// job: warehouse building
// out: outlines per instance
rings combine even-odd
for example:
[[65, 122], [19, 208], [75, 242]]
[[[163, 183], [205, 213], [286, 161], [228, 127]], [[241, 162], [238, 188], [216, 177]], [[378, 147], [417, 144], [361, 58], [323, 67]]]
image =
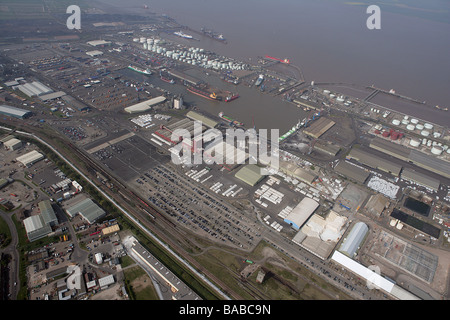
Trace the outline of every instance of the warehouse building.
[[79, 213], [89, 224], [93, 224], [97, 220], [105, 216], [106, 215], [105, 211], [96, 204], [94, 202], [92, 199], [87, 198], [79, 202], [66, 209], [67, 214], [71, 217], [73, 217]]
[[384, 277], [370, 269], [357, 262], [343, 254], [338, 251], [335, 251], [332, 256], [331, 260], [341, 265], [363, 279], [370, 282], [373, 287], [381, 290], [387, 293], [400, 300], [421, 300], [416, 296], [390, 281]]
[[412, 150], [406, 147], [378, 138], [372, 140], [370, 147], [397, 158], [407, 162], [413, 163], [415, 165], [448, 178], [450, 178], [450, 163], [446, 161], [424, 153], [417, 150]]
[[295, 236], [292, 241], [323, 260], [327, 259], [341, 237], [345, 230], [344, 226], [347, 220], [348, 219], [331, 210], [326, 218], [314, 213], [310, 219], [309, 219]]
[[316, 150], [324, 153], [331, 156], [335, 157], [340, 150], [340, 147], [331, 143], [330, 143], [323, 141], [317, 141], [314, 145], [314, 150]]
[[24, 167], [29, 167], [33, 165], [35, 163], [43, 159], [44, 159], [44, 155], [35, 150], [32, 151], [16, 158], [16, 161], [20, 162]]
[[22, 143], [19, 139], [12, 137], [13, 138], [6, 140], [8, 141], [3, 142], [4, 147], [8, 150], [13, 151], [20, 149], [22, 147]]
[[38, 203], [39, 210], [45, 224], [51, 226], [58, 224], [58, 220], [52, 206], [51, 202], [49, 200], [45, 200]]
[[352, 148], [351, 152], [347, 157], [347, 159], [354, 159], [359, 162], [367, 166], [381, 170], [391, 174], [395, 176], [399, 176], [402, 166], [398, 165], [380, 157], [365, 151], [356, 148]]
[[24, 119], [32, 115], [32, 114], [30, 111], [14, 107], [6, 105], [0, 105], [0, 114], [4, 115], [21, 119]]
[[439, 159], [433, 156], [430, 156], [426, 154], [416, 150], [411, 150], [409, 158], [409, 161], [418, 166], [425, 169], [443, 176], [450, 179], [450, 163], [444, 160]]
[[241, 180], [247, 184], [251, 186], [254, 186], [262, 180], [265, 176], [261, 174], [261, 167], [258, 166], [254, 164], [249, 164], [240, 169], [235, 175], [235, 177]]
[[199, 121], [203, 123], [202, 124], [210, 128], [214, 128], [217, 126], [218, 122], [215, 121], [210, 118], [203, 115], [199, 113], [192, 111], [190, 111], [185, 115], [189, 118], [195, 121]]
[[159, 96], [154, 98], [153, 98], [136, 104], [125, 108], [124, 111], [131, 114], [134, 113], [144, 112], [149, 110], [154, 106], [158, 104], [163, 103], [167, 99], [163, 96]]
[[335, 125], [335, 122], [327, 118], [323, 117], [315, 121], [308, 127], [304, 130], [304, 133], [317, 139], [332, 127]]
[[90, 51], [87, 51], [86, 54], [92, 57], [97, 57], [103, 55], [103, 52], [99, 50], [94, 50]]
[[359, 183], [364, 184], [370, 175], [370, 172], [346, 161], [341, 161], [335, 166], [335, 171], [342, 175], [351, 179]]
[[293, 163], [279, 159], [279, 170], [287, 175], [299, 180], [310, 185], [312, 184], [315, 179], [316, 179], [317, 175], [316, 175], [305, 169], [304, 169]]
[[31, 242], [45, 237], [52, 232], [52, 230], [50, 226], [45, 223], [43, 217], [39, 214], [40, 215], [35, 215], [27, 218], [23, 220], [28, 239]]
[[361, 222], [357, 222], [352, 228], [350, 232], [344, 240], [341, 245], [339, 251], [344, 254], [351, 258], [353, 258], [359, 248], [365, 239], [368, 232], [368, 227], [365, 223]]
[[388, 199], [384, 196], [379, 193], [371, 196], [367, 202], [364, 208], [365, 212], [376, 217], [380, 217], [384, 210], [388, 207], [390, 203]]
[[284, 221], [292, 226], [294, 229], [299, 230], [302, 226], [309, 218], [319, 206], [319, 203], [309, 197], [305, 197], [285, 218]]
[[91, 40], [93, 41], [88, 41], [87, 44], [88, 44], [95, 47], [100, 46], [109, 46], [113, 43], [112, 42], [104, 40]]
[[369, 146], [372, 148], [380, 151], [402, 160], [405, 161], [409, 161], [409, 155], [411, 150], [408, 148], [402, 145], [395, 143], [379, 138], [373, 138]]
[[39, 96], [45, 95], [53, 92], [53, 90], [48, 87], [40, 82], [38, 81], [34, 81], [30, 83], [27, 83], [17, 86], [18, 89], [25, 94], [30, 97]]
[[433, 178], [428, 175], [426, 175], [408, 168], [406, 168], [402, 170], [401, 178], [413, 182], [426, 187], [435, 191], [439, 191], [440, 181], [438, 180]]

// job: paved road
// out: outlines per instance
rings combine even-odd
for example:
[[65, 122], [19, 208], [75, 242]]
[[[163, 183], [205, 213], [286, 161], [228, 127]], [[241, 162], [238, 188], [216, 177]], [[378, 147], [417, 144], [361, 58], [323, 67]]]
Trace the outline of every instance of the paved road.
[[[16, 300], [18, 291], [18, 288], [20, 288], [19, 275], [19, 254], [17, 250], [18, 238], [16, 228], [12, 219], [13, 213], [7, 213], [1, 210], [0, 211], [0, 215], [6, 222], [10, 230], [11, 236], [11, 243], [5, 248], [0, 250], [1, 253], [7, 254], [11, 256], [12, 258], [10, 262], [10, 295], [11, 293], [10, 300]], [[13, 284], [16, 283], [16, 285]]]

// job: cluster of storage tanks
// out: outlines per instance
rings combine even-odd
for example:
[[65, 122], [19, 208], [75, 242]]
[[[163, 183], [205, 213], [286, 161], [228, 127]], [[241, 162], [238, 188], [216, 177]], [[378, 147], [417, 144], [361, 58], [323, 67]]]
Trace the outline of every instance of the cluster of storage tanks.
[[165, 41], [161, 39], [157, 39], [141, 37], [142, 38], [134, 38], [133, 41], [141, 43], [145, 49], [167, 57], [176, 60], [193, 65], [208, 69], [223, 70], [240, 70], [247, 69], [247, 65], [238, 62], [232, 61], [226, 58], [220, 59], [216, 58], [212, 59], [205, 53], [204, 49], [192, 47], [170, 50], [161, 45], [165, 44]]
[[446, 145], [442, 145], [442, 143], [431, 140], [433, 138], [437, 139], [441, 137], [441, 133], [439, 132], [433, 131], [434, 125], [430, 123], [421, 123], [418, 119], [414, 118], [410, 118], [406, 114], [402, 120], [396, 119], [392, 120], [392, 124], [396, 126], [402, 125], [406, 127], [406, 130], [413, 132], [415, 131], [420, 133], [423, 138], [412, 138], [410, 141], [410, 146], [414, 147], [418, 147], [422, 146], [431, 147], [431, 153], [435, 155], [441, 155], [445, 151], [450, 154], [450, 148]]

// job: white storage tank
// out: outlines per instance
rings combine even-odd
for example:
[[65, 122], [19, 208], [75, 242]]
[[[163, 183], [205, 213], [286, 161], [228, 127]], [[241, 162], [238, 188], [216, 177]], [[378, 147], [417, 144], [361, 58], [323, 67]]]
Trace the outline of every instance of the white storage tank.
[[429, 130], [433, 129], [433, 125], [429, 123], [425, 123], [424, 126], [425, 128]]
[[416, 129], [421, 130], [425, 129], [423, 128], [425, 127], [421, 124], [417, 124], [416, 127]]
[[410, 145], [414, 147], [419, 147], [421, 143], [419, 140], [415, 139], [411, 139], [410, 141]]
[[404, 119], [400, 122], [404, 125], [408, 125], [409, 124], [409, 120], [408, 119]]
[[432, 154], [437, 155], [441, 155], [443, 151], [442, 147], [435, 145], [437, 146], [432, 147], [431, 152]]
[[401, 120], [395, 119], [393, 121], [392, 119], [392, 124], [397, 126], [400, 125], [401, 122], [399, 121]]
[[406, 128], [407, 130], [412, 131], [416, 128], [415, 127], [413, 124], [408, 124]]
[[409, 120], [409, 116], [407, 115], [405, 115], [404, 118], [404, 120]]
[[416, 124], [418, 124], [419, 120], [418, 119], [412, 118], [411, 121], [411, 123]]
[[426, 130], [422, 130], [421, 133], [422, 136], [428, 137], [430, 134], [430, 132]]

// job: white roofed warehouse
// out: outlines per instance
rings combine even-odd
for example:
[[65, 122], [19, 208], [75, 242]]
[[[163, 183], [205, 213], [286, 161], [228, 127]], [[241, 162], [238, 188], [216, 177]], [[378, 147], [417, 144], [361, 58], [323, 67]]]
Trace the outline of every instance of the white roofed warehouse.
[[16, 158], [16, 161], [20, 162], [23, 166], [28, 167], [41, 160], [44, 159], [44, 155], [35, 150], [32, 151]]
[[6, 105], [0, 105], [0, 114], [4, 115], [21, 119], [24, 119], [32, 115], [32, 114], [30, 111]]
[[284, 221], [292, 226], [294, 229], [299, 230], [302, 226], [309, 218], [312, 215], [319, 205], [316, 201], [310, 198], [306, 197], [285, 217]]
[[69, 216], [73, 217], [79, 213], [89, 224], [93, 223], [98, 219], [106, 215], [105, 211], [96, 204], [94, 202], [92, 199], [87, 198], [69, 207], [66, 211]]
[[341, 245], [339, 251], [352, 259], [356, 252], [359, 249], [365, 238], [368, 232], [368, 227], [365, 223], [361, 222], [357, 222], [352, 228], [350, 232], [344, 240]]
[[23, 221], [27, 235], [28, 238], [30, 242], [46, 237], [48, 234], [52, 232], [52, 230], [50, 226], [46, 224], [45, 223], [43, 217], [40, 215], [36, 215], [27, 218], [23, 220]]

